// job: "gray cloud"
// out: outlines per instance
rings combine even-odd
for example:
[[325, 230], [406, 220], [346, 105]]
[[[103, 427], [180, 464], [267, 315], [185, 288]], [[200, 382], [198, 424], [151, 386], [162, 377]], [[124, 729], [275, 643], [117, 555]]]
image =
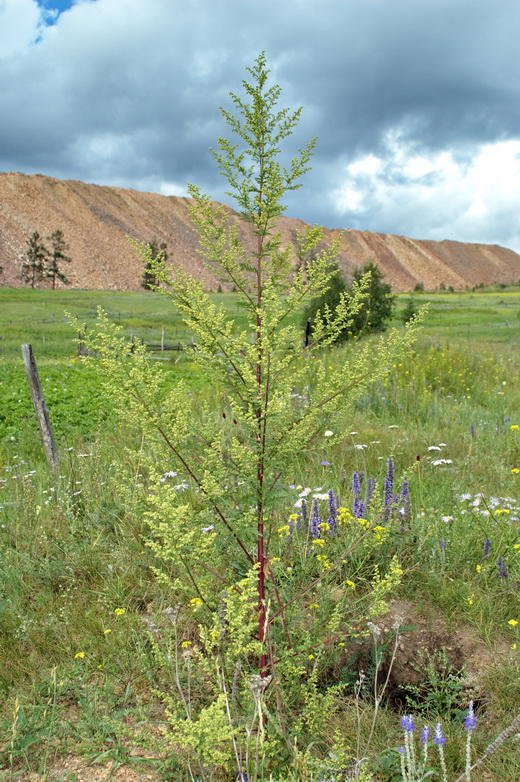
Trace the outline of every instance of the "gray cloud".
[[[512, 157], [510, 163], [496, 155], [496, 164], [503, 165], [511, 200], [504, 202], [494, 181], [495, 204], [485, 203], [480, 212], [471, 198], [492, 174], [481, 167], [483, 148], [520, 139], [520, 64], [516, 36], [520, 20], [518, 0], [264, 0], [261, 11], [253, 0], [210, 3], [205, 0], [99, 0], [78, 2], [45, 28], [35, 0], [7, 0], [0, 9], [0, 168], [164, 192], [185, 193], [185, 182], [194, 181], [217, 198], [224, 199], [225, 184], [217, 174], [208, 149], [226, 129], [217, 107], [229, 104], [228, 91], [239, 91], [246, 67], [264, 49], [286, 105], [304, 107], [303, 119], [293, 138], [296, 146], [317, 135], [319, 139], [312, 170], [302, 189], [288, 198], [289, 214], [334, 227], [358, 227], [432, 238], [455, 238], [508, 243], [520, 250], [520, 234], [513, 223], [519, 187], [515, 146], [500, 147]], [[376, 172], [362, 176], [350, 167], [372, 155], [380, 162]], [[406, 161], [420, 159], [432, 161], [432, 170], [419, 177]], [[449, 176], [442, 169], [442, 153], [448, 155]], [[466, 208], [465, 221], [456, 216]]]

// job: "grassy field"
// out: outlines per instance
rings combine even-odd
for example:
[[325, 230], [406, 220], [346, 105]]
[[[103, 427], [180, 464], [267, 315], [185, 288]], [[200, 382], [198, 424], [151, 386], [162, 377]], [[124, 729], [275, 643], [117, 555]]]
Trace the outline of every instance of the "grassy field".
[[[113, 778], [128, 782], [184, 779], [173, 742], [163, 732], [168, 722], [160, 693], [175, 691], [175, 673], [167, 649], [172, 640], [171, 607], [175, 599], [156, 579], [157, 559], [146, 543], [151, 533], [145, 519], [147, 481], [141, 466], [142, 451], [150, 448], [137, 431], [124, 427], [104, 393], [96, 366], [75, 358], [74, 335], [64, 314], [65, 309], [91, 326], [99, 304], [134, 337], [158, 344], [164, 325], [166, 342], [191, 341], [165, 297], [144, 293], [0, 289], [0, 660], [1, 723], [0, 779], [72, 782]], [[453, 782], [464, 768], [467, 733], [462, 725], [469, 700], [474, 700], [477, 721], [472, 750], [475, 758], [517, 716], [520, 691], [520, 352], [520, 289], [503, 289], [415, 294], [417, 304], [429, 301], [429, 311], [415, 351], [395, 364], [387, 380], [370, 387], [342, 418], [328, 424], [343, 435], [331, 447], [325, 439], [300, 457], [297, 473], [287, 476], [280, 497], [280, 524], [292, 513], [299, 496], [333, 489], [345, 506], [352, 507], [352, 473], [374, 476], [381, 491], [390, 457], [395, 467], [396, 485], [409, 480], [413, 512], [407, 528], [395, 524], [374, 553], [357, 561], [355, 584], [368, 583], [378, 559], [383, 564], [397, 556], [405, 574], [393, 593], [387, 623], [400, 613], [405, 627], [392, 669], [390, 641], [366, 637], [331, 654], [327, 676], [343, 685], [339, 708], [326, 711], [311, 737], [301, 729], [316, 771], [302, 779], [324, 782], [350, 778], [333, 774], [329, 753], [333, 736], [352, 757], [367, 747], [367, 780], [400, 781], [401, 716], [414, 713], [417, 724], [443, 725], [448, 779]], [[61, 454], [59, 472], [52, 476], [46, 466], [22, 367], [20, 344], [32, 343]], [[209, 415], [221, 416], [218, 394], [196, 371], [189, 350], [160, 363], [169, 383], [182, 378]], [[517, 739], [509, 739], [472, 774], [473, 782], [515, 782], [520, 776]], [[292, 574], [299, 551], [280, 540], [277, 567]], [[183, 644], [192, 644], [197, 634], [194, 616], [185, 610], [178, 631]], [[330, 363], [352, 359], [351, 346], [330, 350]], [[231, 293], [218, 297], [233, 315], [241, 316]], [[312, 618], [312, 603], [298, 621], [310, 624], [328, 619]], [[442, 780], [436, 756], [432, 754], [433, 780]], [[409, 297], [401, 295], [394, 325]], [[187, 488], [186, 501], [197, 502]], [[388, 672], [389, 686], [381, 691]]]
[[[123, 326], [126, 334], [156, 344], [161, 342], [163, 327], [166, 343], [190, 342], [191, 336], [172, 307], [167, 297], [148, 292], [125, 292], [62, 290], [55, 291], [24, 288], [0, 288], [0, 356], [4, 359], [18, 358], [21, 343], [32, 343], [39, 356], [53, 358], [75, 356], [74, 337], [65, 312], [77, 317], [89, 328], [95, 321], [98, 307], [103, 308], [111, 319]], [[400, 315], [411, 295], [418, 306], [429, 302], [429, 313], [423, 328], [424, 335], [438, 338], [482, 340], [518, 346], [520, 338], [520, 287], [497, 288], [453, 293], [442, 292], [399, 295], [394, 320], [398, 324]], [[237, 297], [232, 294], [213, 294], [214, 301], [221, 303], [241, 324], [241, 315]]]

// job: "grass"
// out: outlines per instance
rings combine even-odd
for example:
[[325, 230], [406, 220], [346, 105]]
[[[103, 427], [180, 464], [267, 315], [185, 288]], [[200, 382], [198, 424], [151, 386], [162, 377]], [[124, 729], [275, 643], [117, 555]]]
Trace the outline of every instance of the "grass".
[[[0, 289], [0, 356], [4, 369], [0, 384], [0, 680], [2, 735], [0, 765], [5, 780], [66, 779], [60, 759], [73, 754], [87, 767], [123, 767], [136, 775], [147, 773], [155, 780], [181, 780], [175, 752], [163, 737], [164, 707], [156, 692], [172, 689], [172, 672], [153, 644], [168, 637], [168, 610], [172, 598], [155, 579], [156, 559], [145, 543], [148, 531], [143, 515], [145, 499], [139, 435], [122, 428], [101, 391], [95, 369], [77, 360], [63, 309], [90, 321], [98, 302], [136, 336], [159, 342], [162, 325], [175, 338], [178, 320], [168, 312], [167, 298], [150, 294]], [[385, 562], [397, 552], [406, 574], [394, 597], [412, 604], [420, 615], [443, 626], [448, 640], [458, 631], [494, 658], [475, 695], [463, 679], [454, 677], [455, 705], [449, 683], [433, 674], [422, 682], [428, 722], [442, 721], [449, 738], [445, 753], [452, 780], [461, 768], [465, 737], [459, 720], [470, 696], [475, 698], [479, 723], [474, 742], [479, 751], [517, 715], [520, 663], [519, 612], [520, 554], [519, 547], [520, 426], [519, 290], [509, 289], [458, 293], [417, 294], [416, 301], [430, 300], [430, 311], [416, 351], [394, 366], [387, 382], [372, 387], [341, 420], [330, 421], [330, 427], [345, 434], [333, 449], [325, 441], [311, 453], [302, 454], [297, 473], [287, 477], [287, 484], [334, 489], [347, 505], [351, 502], [351, 474], [356, 471], [376, 477], [381, 487], [388, 458], [393, 457], [397, 477], [410, 479], [414, 517], [408, 532], [395, 532], [376, 553]], [[25, 384], [19, 349], [21, 342], [32, 342], [61, 452], [60, 472], [52, 477], [46, 467]], [[398, 780], [399, 717], [407, 707], [396, 689], [384, 698], [370, 750], [370, 767], [374, 780]], [[337, 731], [351, 748], [369, 733], [375, 703], [367, 690], [355, 709], [354, 683], [345, 690], [343, 707], [326, 719], [326, 735]], [[516, 746], [511, 739], [501, 753], [489, 758], [479, 779], [511, 782], [520, 776]], [[182, 375], [211, 410], [216, 395], [196, 374], [188, 352], [163, 363], [172, 379]], [[287, 488], [279, 519], [290, 514], [300, 491]], [[196, 629], [192, 616], [183, 617], [183, 638], [195, 638]], [[330, 351], [330, 362], [348, 360], [350, 346]], [[345, 655], [343, 676], [356, 678], [355, 661]], [[359, 649], [357, 661], [369, 674], [370, 650]], [[293, 566], [293, 553], [280, 544], [281, 566]], [[325, 735], [316, 735], [316, 747], [326, 755]], [[232, 313], [236, 303], [231, 294], [220, 297]], [[500, 578], [497, 559], [506, 565], [508, 578]], [[486, 538], [490, 541], [490, 554], [483, 557]], [[408, 297], [398, 299], [402, 310]]]

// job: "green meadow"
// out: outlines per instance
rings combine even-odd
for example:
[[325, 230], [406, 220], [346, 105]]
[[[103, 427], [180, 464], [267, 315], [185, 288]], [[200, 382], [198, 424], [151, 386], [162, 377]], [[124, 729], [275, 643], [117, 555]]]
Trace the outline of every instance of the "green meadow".
[[[301, 726], [301, 768], [271, 764], [261, 782], [401, 781], [402, 717], [413, 714], [416, 728], [442, 726], [447, 780], [455, 782], [464, 771], [468, 732], [463, 723], [472, 700], [478, 725], [472, 732], [471, 755], [474, 762], [517, 717], [520, 688], [520, 287], [413, 293], [417, 306], [429, 305], [415, 348], [393, 364], [386, 380], [371, 384], [341, 416], [325, 423], [334, 440], [323, 437], [299, 456], [294, 474], [283, 476], [278, 512], [281, 531], [274, 564], [282, 586], [308, 567], [305, 538], [283, 532], [305, 498], [316, 495], [323, 519], [327, 512], [323, 493], [331, 489], [350, 513], [357, 498], [355, 475], [375, 480], [376, 494], [381, 497], [391, 460], [397, 488], [408, 482], [412, 508], [402, 524], [395, 518], [356, 559], [344, 582], [352, 589], [352, 604], [359, 607], [376, 571], [396, 559], [402, 571], [381, 614], [370, 619], [376, 630], [356, 627], [324, 651], [306, 650], [303, 670], [315, 683], [316, 710]], [[76, 357], [75, 333], [65, 311], [93, 330], [98, 306], [132, 339], [160, 345], [186, 344], [185, 351], [151, 351], [149, 361], [169, 385], [184, 380], [186, 393], [197, 399], [207, 418], [222, 418], [221, 392], [203, 380], [193, 360], [192, 336], [165, 296], [150, 293], [0, 288], [0, 780], [66, 782], [119, 778], [130, 782], [187, 779], [166, 714], [178, 689], [179, 669], [198, 640], [196, 600], [172, 620], [177, 598], [156, 575], [162, 566], [151, 546], [146, 510], [150, 478], [143, 464], [154, 450], [138, 427], [122, 422], [106, 392], [96, 360]], [[46, 465], [19, 348], [32, 343], [60, 455], [60, 466], [54, 475]], [[513, 782], [520, 778], [518, 727], [471, 773], [473, 782]], [[331, 602], [306, 600], [295, 619], [296, 626], [326, 625], [333, 607], [338, 585], [330, 581]], [[330, 366], [354, 360], [357, 343], [326, 349]], [[235, 294], [213, 294], [240, 326], [244, 321]], [[432, 745], [423, 778], [443, 780], [437, 746]], [[184, 475], [177, 476], [183, 501], [196, 507], [198, 500]], [[413, 294], [400, 294], [391, 328], [403, 329], [400, 314]], [[207, 780], [236, 782], [216, 766]], [[339, 686], [333, 706], [326, 693], [331, 684]], [[391, 629], [399, 613], [399, 630]]]

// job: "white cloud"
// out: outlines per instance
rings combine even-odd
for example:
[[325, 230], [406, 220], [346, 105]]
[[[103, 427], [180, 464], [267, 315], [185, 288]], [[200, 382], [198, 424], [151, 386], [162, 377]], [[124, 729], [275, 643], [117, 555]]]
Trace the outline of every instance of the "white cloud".
[[[404, 233], [415, 238], [452, 239], [490, 243], [507, 243], [514, 249], [520, 250], [520, 230], [514, 217], [520, 202], [520, 141], [514, 140], [483, 144], [471, 150], [446, 150], [435, 153], [417, 154], [413, 144], [404, 139], [397, 133], [388, 134], [385, 151], [367, 167], [365, 156], [344, 166], [341, 182], [333, 191], [332, 200], [337, 213], [355, 220], [358, 224], [364, 220], [370, 223], [369, 229], [398, 233], [401, 225]], [[506, 224], [511, 227], [504, 234]]]
[[24, 52], [36, 39], [43, 21], [42, 11], [34, 0], [0, 0], [0, 57], [9, 57]]

